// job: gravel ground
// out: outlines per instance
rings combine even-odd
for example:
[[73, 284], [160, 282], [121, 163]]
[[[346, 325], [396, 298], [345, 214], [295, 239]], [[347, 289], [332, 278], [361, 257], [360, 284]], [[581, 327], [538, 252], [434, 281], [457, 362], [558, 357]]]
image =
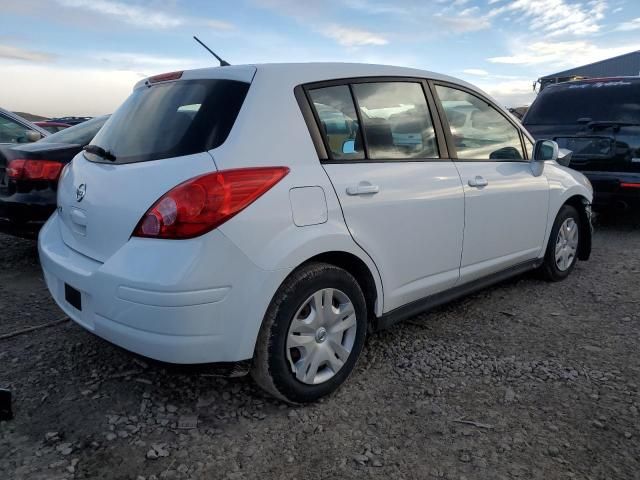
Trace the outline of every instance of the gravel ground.
[[[0, 423], [0, 479], [151, 479], [166, 478], [249, 479], [304, 478], [589, 479], [640, 479], [640, 360], [638, 354], [640, 329], [640, 219], [621, 219], [598, 228], [592, 260], [578, 265], [570, 279], [552, 285], [527, 274], [370, 337], [361, 362], [347, 384], [334, 395], [314, 405], [294, 409], [264, 396], [248, 378], [226, 380], [214, 377], [205, 369], [176, 368], [141, 359], [106, 343], [69, 322], [0, 341], [0, 385], [13, 389], [16, 420]], [[40, 274], [34, 242], [0, 236], [0, 335], [61, 318], [61, 313], [49, 299]]]

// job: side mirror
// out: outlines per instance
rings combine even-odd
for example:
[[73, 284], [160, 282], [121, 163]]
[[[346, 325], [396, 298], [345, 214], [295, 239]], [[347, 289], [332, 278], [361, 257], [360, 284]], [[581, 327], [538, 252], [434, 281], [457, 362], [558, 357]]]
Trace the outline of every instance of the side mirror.
[[32, 130], [26, 130], [25, 132], [25, 136], [28, 142], [35, 142], [43, 138], [43, 135], [36, 131]]
[[534, 146], [533, 155], [533, 160], [543, 162], [543, 161], [552, 160], [563, 166], [569, 166], [572, 156], [572, 151], [565, 149], [560, 149], [557, 143], [551, 140], [537, 140]]
[[355, 140], [347, 140], [343, 142], [342, 149], [342, 153], [345, 154], [351, 154], [356, 153], [355, 148]]
[[559, 148], [558, 144], [554, 141], [550, 140], [536, 140], [533, 151], [533, 161], [540, 161], [557, 160], [559, 153]]

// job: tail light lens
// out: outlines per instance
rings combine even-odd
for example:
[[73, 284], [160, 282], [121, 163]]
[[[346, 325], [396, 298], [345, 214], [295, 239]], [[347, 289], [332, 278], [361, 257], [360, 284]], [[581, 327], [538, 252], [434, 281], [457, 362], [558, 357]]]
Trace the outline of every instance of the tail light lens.
[[6, 169], [6, 173], [9, 178], [15, 180], [51, 181], [56, 181], [59, 177], [63, 164], [59, 162], [46, 160], [37, 160], [15, 159], [10, 161]]
[[619, 185], [623, 188], [635, 188], [640, 189], [640, 183], [624, 182], [623, 182]]
[[133, 232], [132, 236], [171, 239], [184, 239], [199, 236], [221, 225], [247, 207], [281, 180], [290, 170], [285, 167], [261, 167], [227, 170], [198, 176], [175, 187], [160, 198], [143, 216]]

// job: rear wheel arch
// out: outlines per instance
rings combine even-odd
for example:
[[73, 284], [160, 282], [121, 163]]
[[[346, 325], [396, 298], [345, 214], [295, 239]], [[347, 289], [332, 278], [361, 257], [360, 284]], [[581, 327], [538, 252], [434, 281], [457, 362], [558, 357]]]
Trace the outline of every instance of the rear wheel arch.
[[374, 324], [377, 308], [375, 307], [381, 307], [382, 297], [382, 292], [378, 287], [375, 280], [374, 274], [366, 263], [355, 254], [342, 251], [331, 251], [316, 255], [308, 259], [296, 268], [294, 272], [303, 266], [310, 263], [326, 263], [343, 269], [349, 273], [355, 278], [361, 289], [365, 297], [370, 325]]

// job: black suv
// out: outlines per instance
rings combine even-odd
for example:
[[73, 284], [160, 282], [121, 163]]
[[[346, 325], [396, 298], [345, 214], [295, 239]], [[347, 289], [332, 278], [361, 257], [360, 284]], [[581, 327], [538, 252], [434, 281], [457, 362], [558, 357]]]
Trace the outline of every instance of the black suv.
[[560, 147], [573, 151], [570, 167], [580, 171], [588, 177], [594, 187], [594, 207], [624, 209], [631, 207], [640, 207], [640, 77], [618, 77], [582, 80], [550, 85], [542, 90], [521, 122], [536, 139], [554, 139]]

